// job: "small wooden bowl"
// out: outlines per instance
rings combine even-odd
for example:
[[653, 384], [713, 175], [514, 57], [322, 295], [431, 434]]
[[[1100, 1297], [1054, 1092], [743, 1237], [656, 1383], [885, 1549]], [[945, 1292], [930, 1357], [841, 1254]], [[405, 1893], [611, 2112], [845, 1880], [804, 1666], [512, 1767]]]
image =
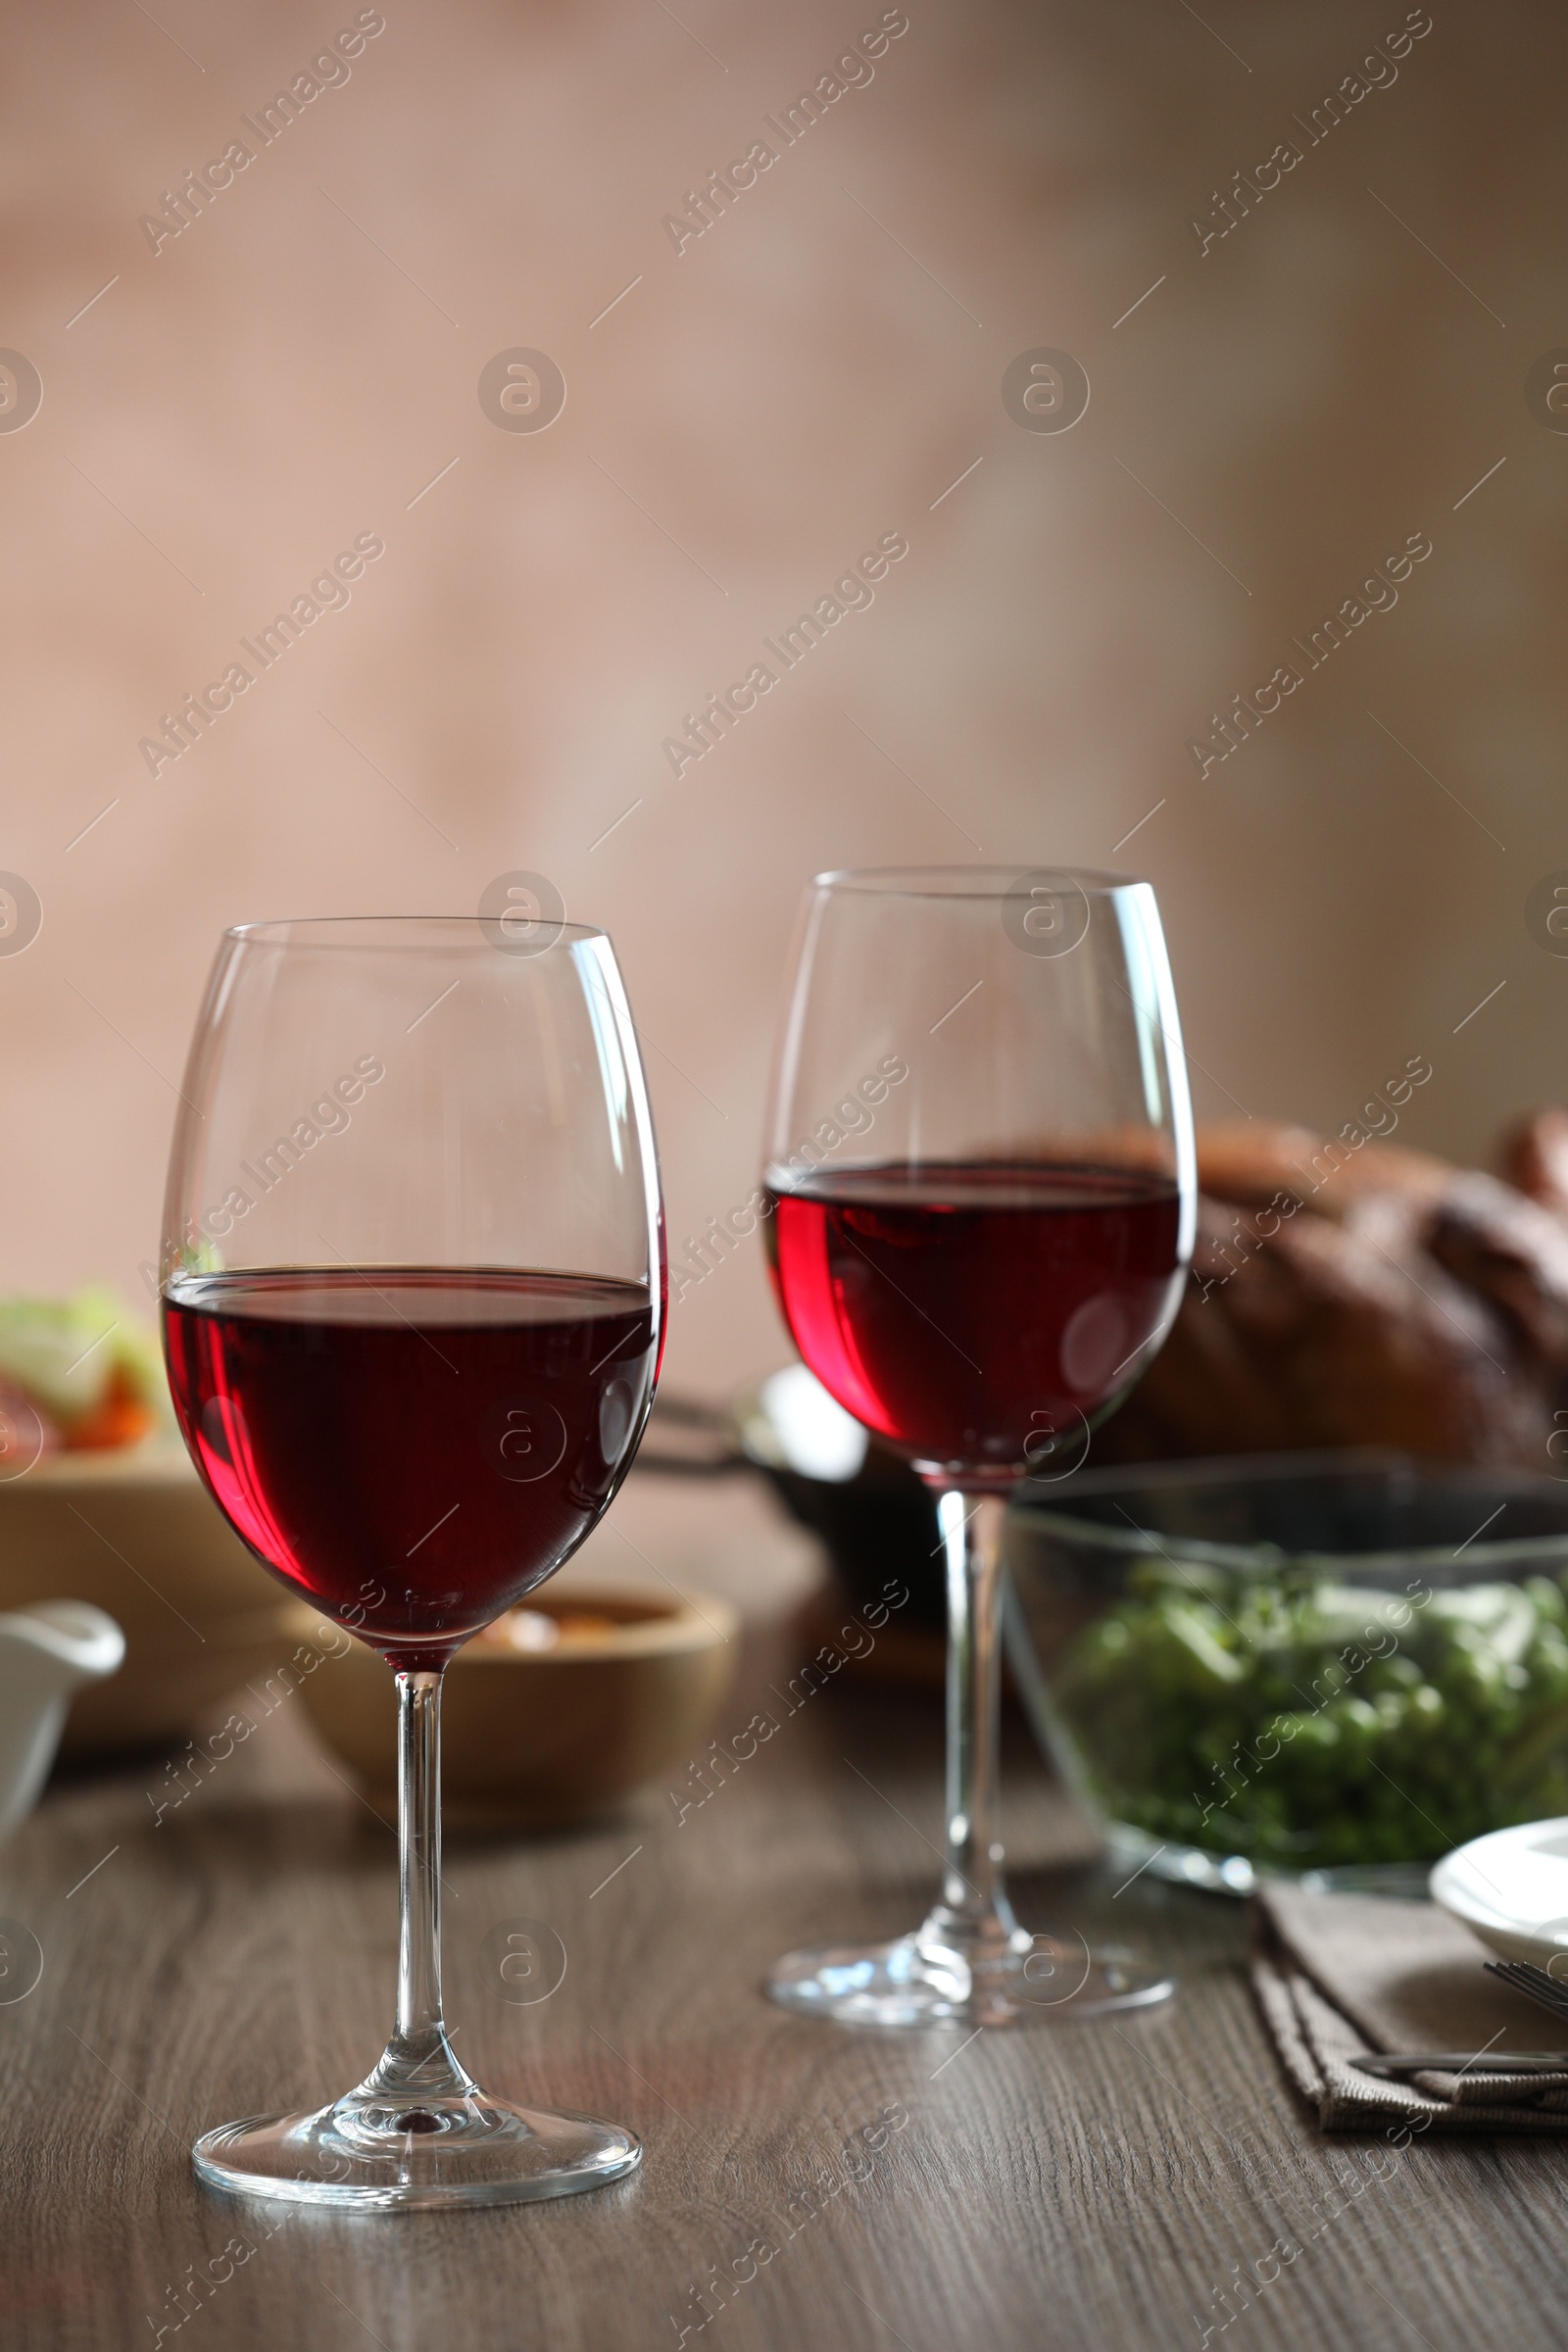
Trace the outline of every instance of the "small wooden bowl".
[[68, 1715], [61, 1753], [74, 1758], [131, 1745], [178, 1740], [204, 1707], [287, 1656], [287, 1592], [249, 1552], [210, 1497], [179, 1441], [155, 1439], [125, 1449], [61, 1452], [46, 1457], [24, 1475], [0, 1483], [0, 1612], [62, 1598], [85, 1601], [111, 1614], [127, 1637], [125, 1661], [115, 1677], [79, 1691]]
[[[452, 1828], [476, 1830], [564, 1827], [601, 1814], [689, 1763], [733, 1678], [739, 1616], [730, 1603], [703, 1593], [692, 1606], [633, 1589], [574, 1582], [570, 1592], [531, 1593], [524, 1607], [559, 1621], [587, 1616], [611, 1621], [611, 1632], [585, 1636], [565, 1626], [554, 1647], [525, 1652], [475, 1640], [459, 1652], [447, 1674], [441, 1713], [444, 1816]], [[318, 1733], [385, 1809], [395, 1808], [396, 1701], [393, 1675], [377, 1654], [356, 1640], [303, 1680], [302, 1696]], [[323, 1624], [318, 1613], [301, 1604], [293, 1611], [296, 1639], [308, 1642]]]

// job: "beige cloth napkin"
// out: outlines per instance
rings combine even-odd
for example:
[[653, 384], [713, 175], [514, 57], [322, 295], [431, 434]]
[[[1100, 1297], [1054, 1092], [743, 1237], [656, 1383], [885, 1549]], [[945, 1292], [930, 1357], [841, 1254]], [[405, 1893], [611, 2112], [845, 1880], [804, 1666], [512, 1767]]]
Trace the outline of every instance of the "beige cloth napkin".
[[1426, 2073], [1395, 2083], [1357, 2071], [1355, 2058], [1372, 2052], [1479, 2051], [1500, 2034], [1497, 2047], [1549, 2051], [1568, 2041], [1568, 2026], [1483, 1971], [1489, 1952], [1469, 1931], [1436, 1905], [1342, 1894], [1314, 1894], [1287, 1885], [1268, 1885], [1254, 1896], [1251, 1973], [1258, 2003], [1291, 2081], [1316, 2110], [1324, 2130], [1367, 2131], [1420, 2116], [1419, 2131], [1568, 2132], [1568, 2047], [1561, 2074], [1521, 2075]]

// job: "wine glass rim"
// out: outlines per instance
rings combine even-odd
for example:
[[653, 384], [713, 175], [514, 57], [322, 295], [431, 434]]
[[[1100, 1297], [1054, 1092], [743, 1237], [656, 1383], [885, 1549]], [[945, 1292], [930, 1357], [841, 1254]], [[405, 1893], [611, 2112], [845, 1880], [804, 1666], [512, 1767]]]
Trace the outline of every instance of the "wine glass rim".
[[[406, 945], [488, 953], [495, 951], [495, 936], [508, 917], [488, 918], [477, 913], [350, 915], [271, 918], [224, 927], [221, 938], [249, 946], [334, 948], [346, 951], [385, 949], [399, 929], [416, 934]], [[601, 926], [540, 916], [537, 927], [551, 935], [530, 952], [538, 953], [564, 939], [569, 944], [609, 937]]]
[[874, 867], [861, 869], [830, 869], [813, 876], [812, 889], [873, 896], [1004, 901], [1034, 886], [1052, 885], [1089, 897], [1107, 897], [1122, 891], [1147, 886], [1145, 878], [1128, 872], [1058, 865], [1028, 866], [969, 863], [946, 865]]

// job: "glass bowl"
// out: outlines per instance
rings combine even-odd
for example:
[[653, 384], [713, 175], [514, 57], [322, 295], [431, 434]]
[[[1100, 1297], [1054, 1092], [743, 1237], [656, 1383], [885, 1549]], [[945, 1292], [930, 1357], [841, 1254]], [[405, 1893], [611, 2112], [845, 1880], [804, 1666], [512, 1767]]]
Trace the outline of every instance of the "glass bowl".
[[1383, 1452], [1305, 1453], [1123, 1467], [1022, 1490], [1009, 1523], [1008, 1652], [1024, 1702], [1050, 1757], [1098, 1817], [1118, 1864], [1215, 1891], [1248, 1893], [1261, 1876], [1294, 1877], [1315, 1886], [1421, 1893], [1430, 1863], [1473, 1837], [1515, 1823], [1568, 1813], [1568, 1483], [1512, 1471], [1463, 1468]]

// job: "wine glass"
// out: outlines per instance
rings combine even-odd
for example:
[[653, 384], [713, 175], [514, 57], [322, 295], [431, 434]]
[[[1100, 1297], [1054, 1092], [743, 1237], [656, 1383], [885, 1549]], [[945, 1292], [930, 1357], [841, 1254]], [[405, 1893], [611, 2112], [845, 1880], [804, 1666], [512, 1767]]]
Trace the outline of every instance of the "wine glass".
[[401, 1948], [395, 2028], [380, 2059], [358, 2087], [315, 2111], [251, 2118], [205, 2133], [194, 2149], [198, 2175], [224, 2189], [368, 2209], [507, 2203], [589, 2189], [633, 2170], [642, 2150], [632, 2132], [588, 2118], [513, 2105], [480, 2089], [454, 2055], [443, 2021], [440, 1976], [439, 1707], [443, 1670], [460, 1645], [556, 1571], [597, 1523], [631, 1463], [652, 1399], [662, 1344], [665, 1289], [662, 1209], [652, 1123], [631, 1017], [610, 941], [600, 930], [509, 914], [500, 918], [351, 918], [244, 925], [222, 936], [190, 1051], [169, 1172], [161, 1275], [166, 1358], [180, 1427], [203, 1479], [232, 1526], [268, 1569], [379, 1651], [397, 1678]]
[[1004, 1885], [997, 1830], [1000, 1594], [1007, 1494], [1025, 1478], [1057, 1479], [1082, 1466], [1093, 1427], [1117, 1406], [1170, 1329], [1192, 1247], [1196, 1195], [1191, 1118], [1175, 1001], [1154, 897], [1145, 881], [1088, 872], [960, 866], [826, 873], [805, 895], [773, 1085], [765, 1175], [770, 1267], [779, 1304], [806, 1363], [844, 1408], [909, 1460], [938, 1497], [949, 1589], [947, 1838], [942, 1894], [919, 1930], [890, 1944], [794, 1952], [773, 1968], [766, 1988], [787, 2009], [855, 2025], [1022, 2025], [1167, 1998], [1173, 1980], [1130, 1954], [1093, 1954], [1081, 1937], [1033, 1936], [1015, 1921]]

